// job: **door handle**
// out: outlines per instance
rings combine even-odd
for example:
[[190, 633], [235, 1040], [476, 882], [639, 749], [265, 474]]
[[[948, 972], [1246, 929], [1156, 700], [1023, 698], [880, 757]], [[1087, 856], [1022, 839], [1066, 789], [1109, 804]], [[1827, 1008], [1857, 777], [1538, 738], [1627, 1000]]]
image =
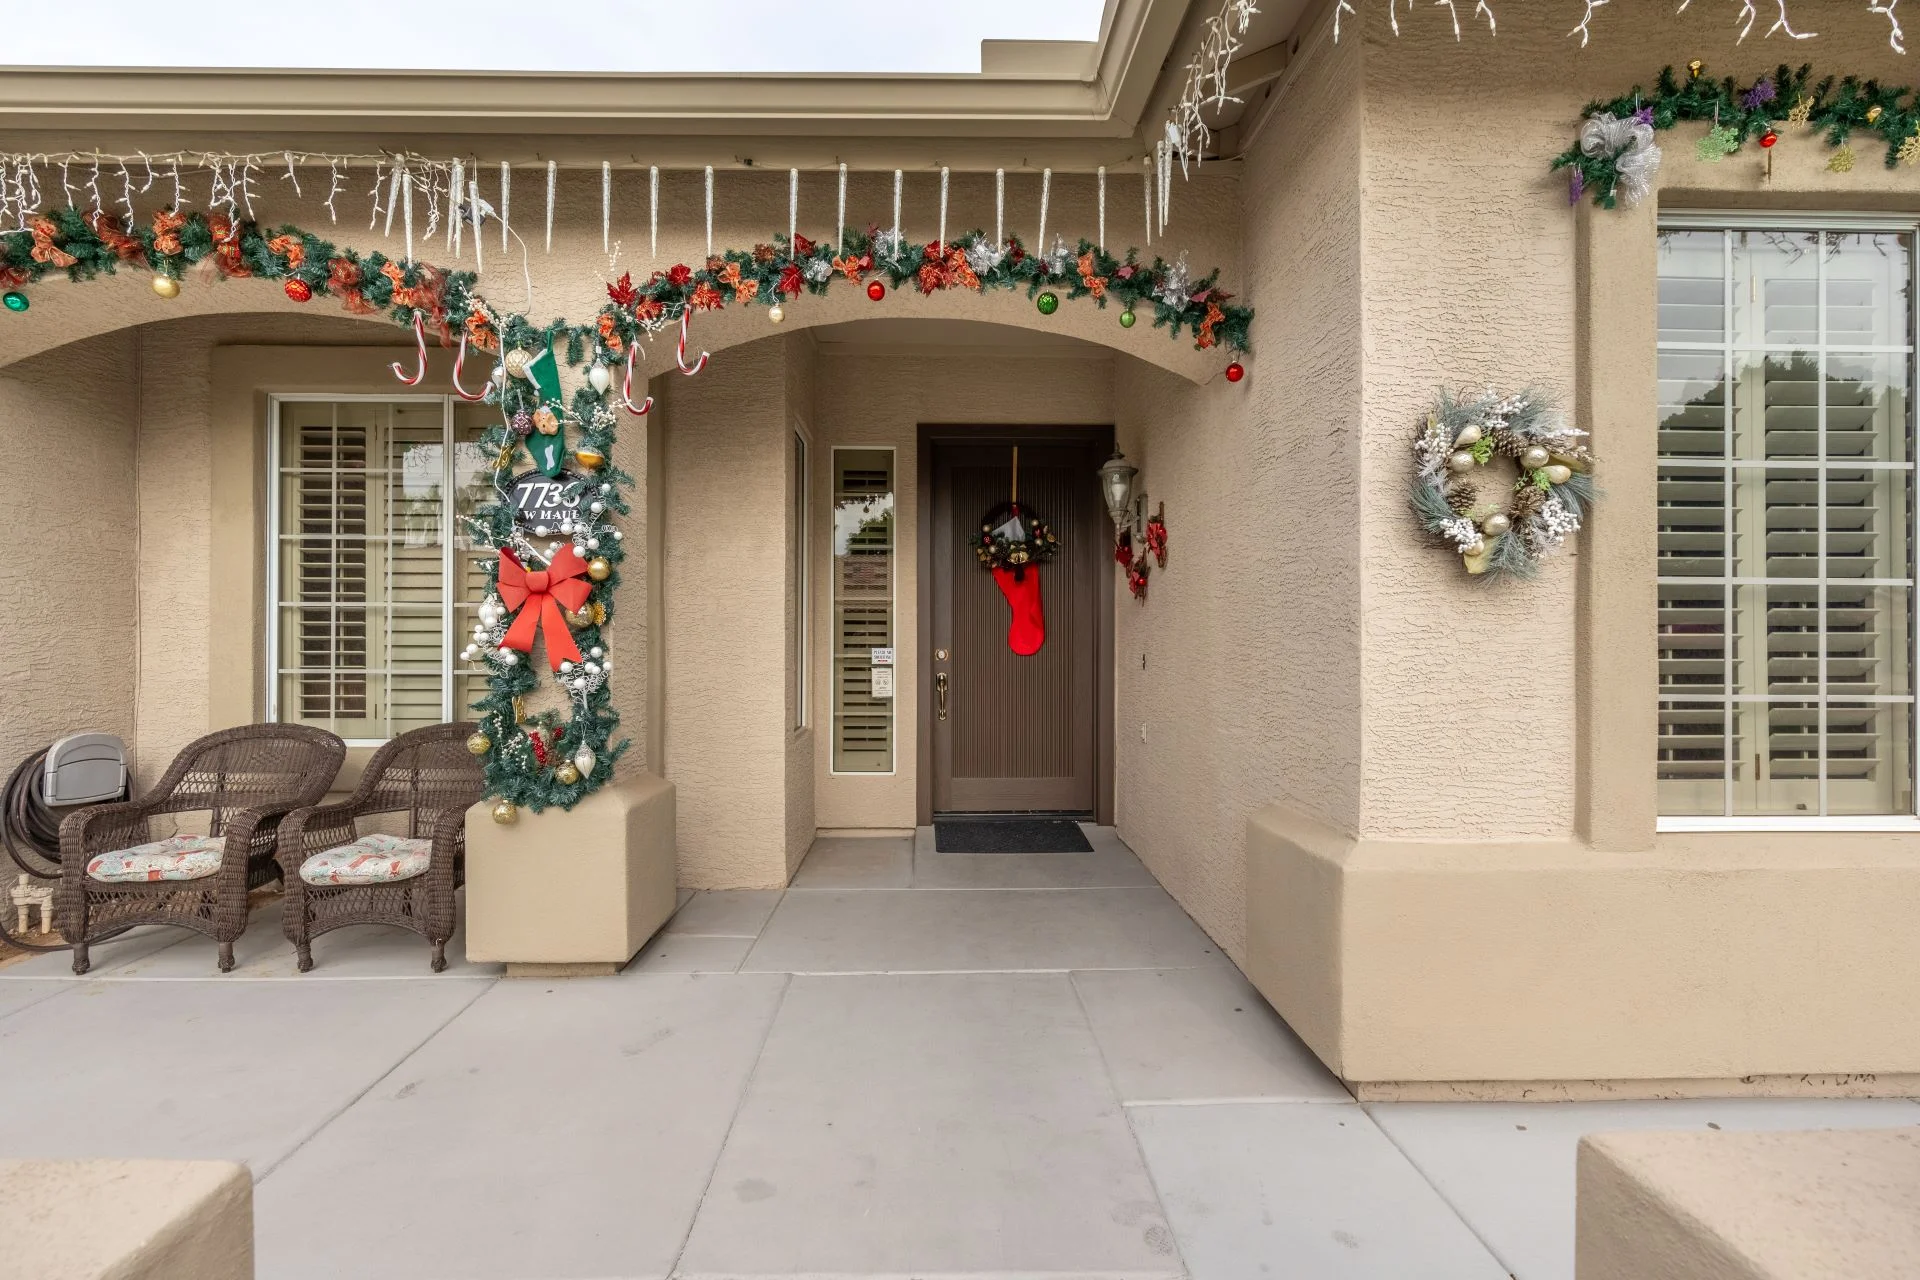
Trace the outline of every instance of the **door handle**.
[[948, 701], [949, 679], [947, 672], [940, 672], [935, 675], [935, 687], [937, 719], [944, 722], [948, 719]]

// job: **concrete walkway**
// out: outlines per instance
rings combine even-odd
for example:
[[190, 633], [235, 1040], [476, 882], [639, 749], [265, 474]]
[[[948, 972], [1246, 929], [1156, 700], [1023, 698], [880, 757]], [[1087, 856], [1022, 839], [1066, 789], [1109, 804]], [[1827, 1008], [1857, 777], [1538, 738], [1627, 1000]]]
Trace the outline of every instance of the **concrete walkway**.
[[1093, 855], [916, 855], [910, 840], [820, 840], [790, 891], [696, 894], [628, 972], [608, 980], [514, 981], [463, 962], [432, 976], [424, 943], [398, 931], [359, 930], [320, 939], [313, 973], [298, 975], [270, 907], [242, 939], [236, 973], [217, 975], [212, 943], [160, 930], [98, 948], [89, 978], [70, 978], [61, 955], [0, 969], [0, 1156], [153, 1156], [241, 1158], [255, 1171], [260, 1275], [268, 1280], [608, 1280], [644, 1277], [1265, 1277], [1301, 1280], [1572, 1280], [1573, 1148], [1579, 1134], [1600, 1129], [1874, 1127], [1920, 1123], [1910, 1101], [1356, 1105], [1109, 831], [1095, 831]]

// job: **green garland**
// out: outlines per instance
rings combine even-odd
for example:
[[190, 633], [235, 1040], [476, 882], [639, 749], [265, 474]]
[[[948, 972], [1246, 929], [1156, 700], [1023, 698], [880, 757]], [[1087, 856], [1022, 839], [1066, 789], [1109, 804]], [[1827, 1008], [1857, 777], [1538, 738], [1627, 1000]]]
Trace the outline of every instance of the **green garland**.
[[[517, 528], [505, 485], [523, 449], [527, 423], [546, 405], [534, 381], [506, 373], [505, 353], [559, 350], [568, 367], [618, 369], [634, 347], [689, 314], [737, 304], [774, 305], [803, 292], [823, 296], [835, 280], [913, 286], [926, 294], [949, 288], [1025, 289], [1047, 313], [1058, 303], [1053, 291], [1126, 307], [1152, 305], [1155, 326], [1193, 334], [1196, 346], [1246, 350], [1253, 310], [1229, 305], [1213, 274], [1191, 281], [1184, 261], [1142, 263], [1134, 251], [1118, 259], [1086, 241], [1042, 259], [1014, 240], [1000, 247], [976, 233], [963, 245], [909, 245], [878, 231], [846, 233], [838, 252], [800, 238], [712, 256], [702, 268], [676, 266], [636, 285], [628, 275], [610, 285], [592, 324], [573, 325], [560, 318], [538, 326], [522, 315], [498, 313], [476, 290], [476, 275], [341, 247], [291, 225], [272, 230], [219, 213], [160, 211], [149, 226], [129, 228], [111, 213], [66, 209], [31, 216], [26, 229], [0, 235], [0, 283], [9, 311], [30, 306], [21, 289], [60, 271], [76, 282], [134, 267], [152, 271], [156, 290], [171, 297], [185, 277], [276, 280], [295, 302], [328, 295], [356, 314], [373, 315], [503, 357], [482, 398], [502, 411], [478, 442], [494, 462], [495, 500], [467, 519], [471, 537], [492, 551], [511, 546], [532, 567], [544, 567], [546, 553]], [[530, 655], [503, 655], [504, 607], [498, 600], [498, 559], [486, 567], [486, 597], [493, 624], [480, 627], [469, 657], [487, 667], [486, 692], [472, 705], [480, 729], [470, 745], [485, 756], [486, 782], [500, 821], [512, 821], [518, 809], [568, 808], [606, 783], [630, 743], [613, 739], [619, 720], [608, 692], [603, 628], [612, 621], [624, 550], [610, 517], [630, 514], [626, 491], [633, 478], [611, 464], [621, 398], [614, 378], [580, 378], [565, 414], [574, 454], [588, 478], [571, 481], [565, 496], [604, 508], [571, 534], [581, 555], [606, 562], [581, 611], [569, 619], [583, 656], [601, 650], [592, 669], [555, 673], [572, 711], [523, 711], [539, 683]]]
[[[1745, 88], [1732, 77], [1714, 81], [1703, 76], [1704, 65], [1689, 63], [1687, 79], [1680, 81], [1671, 65], [1661, 71], [1656, 91], [1647, 95], [1639, 86], [1614, 100], [1589, 102], [1582, 114], [1586, 119], [1603, 114], [1623, 119], [1634, 118], [1660, 132], [1683, 122], [1710, 122], [1714, 127], [1702, 144], [1702, 155], [1729, 155], [1751, 140], [1760, 140], [1787, 124], [1810, 127], [1837, 153], [1828, 168], [1842, 172], [1852, 167], [1851, 141], [1856, 133], [1872, 135], [1885, 144], [1885, 167], [1920, 164], [1920, 92], [1905, 86], [1886, 86], [1874, 79], [1828, 77], [1813, 84], [1810, 64], [1794, 70], [1783, 64]], [[1596, 206], [1616, 208], [1620, 172], [1618, 153], [1587, 154], [1578, 143], [1553, 159], [1551, 171], [1570, 170], [1572, 202], [1589, 191]]]

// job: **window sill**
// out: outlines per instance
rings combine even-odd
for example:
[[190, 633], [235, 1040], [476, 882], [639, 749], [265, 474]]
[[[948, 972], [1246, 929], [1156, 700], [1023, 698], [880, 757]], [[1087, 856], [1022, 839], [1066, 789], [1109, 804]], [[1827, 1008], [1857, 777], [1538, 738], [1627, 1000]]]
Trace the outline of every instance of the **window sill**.
[[1708, 817], [1664, 817], [1657, 820], [1656, 830], [1661, 833], [1707, 832], [1920, 832], [1920, 817], [1895, 815], [1848, 815], [1798, 818], [1789, 816], [1738, 818]]

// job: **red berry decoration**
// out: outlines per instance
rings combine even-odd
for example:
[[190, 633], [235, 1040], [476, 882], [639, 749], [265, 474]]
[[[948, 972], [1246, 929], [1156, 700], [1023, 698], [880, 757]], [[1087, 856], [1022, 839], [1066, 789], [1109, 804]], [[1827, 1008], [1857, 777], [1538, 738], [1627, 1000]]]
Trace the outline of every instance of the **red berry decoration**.
[[1770, 127], [1760, 139], [1760, 145], [1764, 148], [1771, 148], [1778, 142], [1778, 136]]
[[286, 280], [283, 286], [284, 292], [289, 299], [299, 303], [304, 303], [310, 300], [313, 295], [311, 286], [305, 280], [295, 277]]
[[1224, 371], [1228, 382], [1235, 383], [1241, 382], [1245, 375], [1245, 369], [1241, 363], [1236, 361], [1229, 364]]
[[886, 293], [886, 286], [880, 281], [876, 280], [869, 283], [867, 287], [867, 294], [871, 300], [878, 302], [883, 299]]

